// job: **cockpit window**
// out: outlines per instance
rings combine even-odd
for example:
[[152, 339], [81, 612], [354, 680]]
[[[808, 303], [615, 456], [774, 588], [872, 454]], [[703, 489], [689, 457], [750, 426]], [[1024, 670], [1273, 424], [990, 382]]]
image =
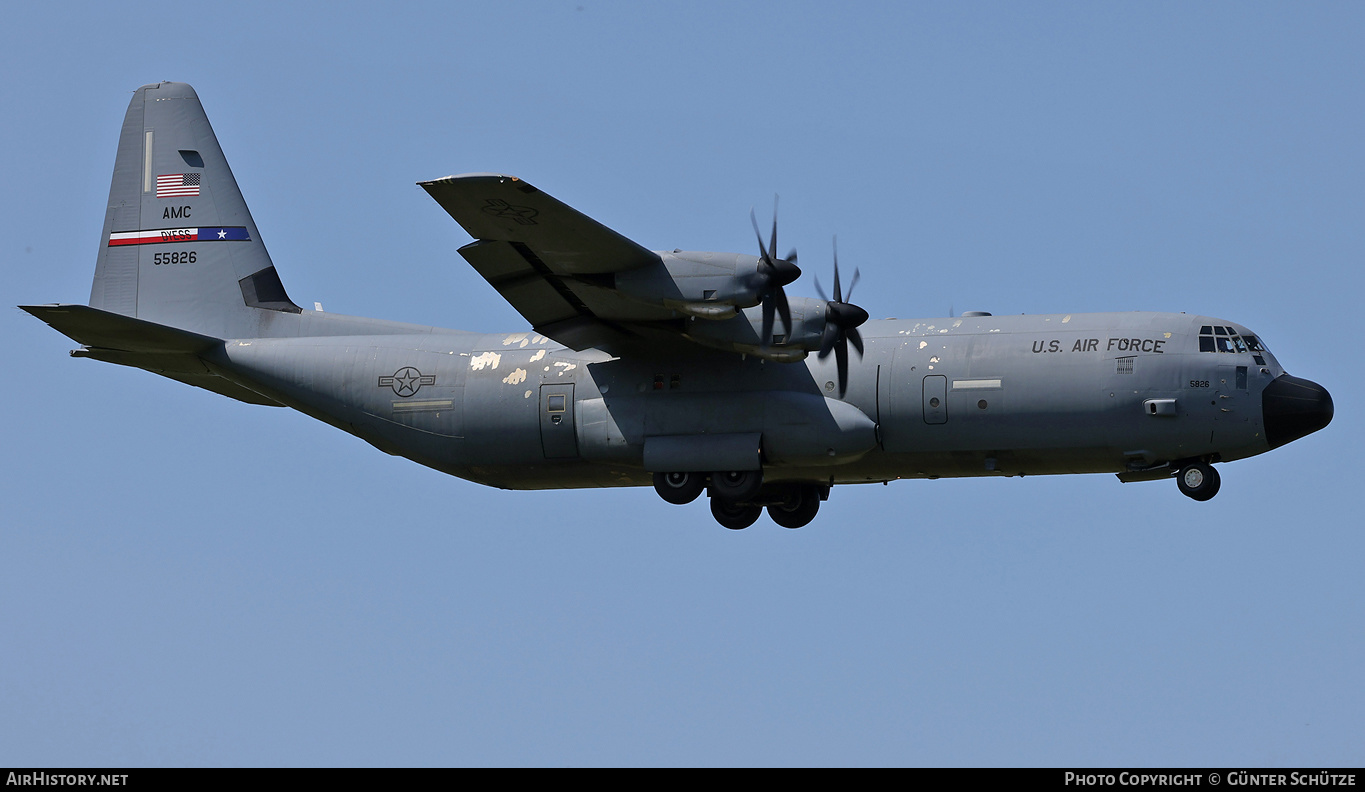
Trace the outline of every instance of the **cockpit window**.
[[1249, 352], [1258, 354], [1264, 351], [1263, 347], [1254, 335], [1240, 336], [1233, 327], [1215, 326], [1202, 326], [1199, 339], [1200, 351], [1236, 354]]

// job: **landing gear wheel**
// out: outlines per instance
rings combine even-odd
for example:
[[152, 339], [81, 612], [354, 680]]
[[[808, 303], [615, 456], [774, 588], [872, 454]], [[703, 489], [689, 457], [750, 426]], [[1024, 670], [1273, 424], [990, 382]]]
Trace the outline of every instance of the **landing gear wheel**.
[[803, 527], [813, 520], [821, 506], [819, 492], [814, 485], [800, 485], [792, 488], [786, 501], [780, 504], [772, 504], [767, 507], [770, 518], [780, 526], [791, 529]]
[[726, 471], [716, 472], [711, 475], [711, 494], [713, 502], [718, 499], [731, 503], [745, 503], [757, 496], [762, 486], [762, 473], [759, 469], [750, 471]]
[[1220, 487], [1220, 476], [1212, 466], [1204, 463], [1192, 463], [1181, 468], [1177, 474], [1177, 484], [1181, 493], [1197, 501], [1208, 501], [1216, 495]]
[[728, 529], [737, 530], [747, 528], [758, 519], [762, 512], [762, 507], [751, 504], [742, 504], [730, 503], [712, 496], [710, 501], [712, 513], [719, 524]]
[[704, 474], [692, 472], [673, 472], [663, 473], [655, 472], [653, 476], [653, 485], [660, 497], [668, 503], [679, 505], [689, 503], [697, 498], [705, 488], [705, 478]]

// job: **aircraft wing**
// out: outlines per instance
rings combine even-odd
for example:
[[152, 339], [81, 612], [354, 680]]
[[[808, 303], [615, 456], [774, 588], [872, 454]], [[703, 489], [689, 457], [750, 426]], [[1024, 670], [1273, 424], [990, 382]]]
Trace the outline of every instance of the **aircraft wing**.
[[648, 326], [680, 318], [676, 312], [627, 298], [615, 289], [612, 275], [658, 262], [658, 255], [515, 177], [493, 174], [464, 174], [419, 183], [476, 241], [459, 249], [462, 256], [540, 333], [576, 349], [598, 347], [610, 350], [626, 346], [653, 328]]

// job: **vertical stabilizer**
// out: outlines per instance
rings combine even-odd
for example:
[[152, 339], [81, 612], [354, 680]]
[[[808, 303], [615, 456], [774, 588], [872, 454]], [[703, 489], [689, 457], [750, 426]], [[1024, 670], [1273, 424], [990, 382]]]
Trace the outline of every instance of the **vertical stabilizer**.
[[131, 101], [122, 128], [90, 301], [92, 307], [220, 338], [255, 336], [269, 312], [299, 313], [300, 309], [287, 297], [194, 89], [185, 83], [164, 82], [140, 87]]

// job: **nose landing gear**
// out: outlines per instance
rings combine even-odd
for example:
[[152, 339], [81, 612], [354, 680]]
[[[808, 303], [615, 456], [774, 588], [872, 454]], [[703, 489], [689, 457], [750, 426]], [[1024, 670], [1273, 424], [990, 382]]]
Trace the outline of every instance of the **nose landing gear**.
[[1211, 465], [1201, 462], [1194, 462], [1180, 468], [1176, 475], [1177, 485], [1181, 493], [1197, 501], [1208, 501], [1216, 495], [1220, 487], [1220, 477], [1217, 471]]

